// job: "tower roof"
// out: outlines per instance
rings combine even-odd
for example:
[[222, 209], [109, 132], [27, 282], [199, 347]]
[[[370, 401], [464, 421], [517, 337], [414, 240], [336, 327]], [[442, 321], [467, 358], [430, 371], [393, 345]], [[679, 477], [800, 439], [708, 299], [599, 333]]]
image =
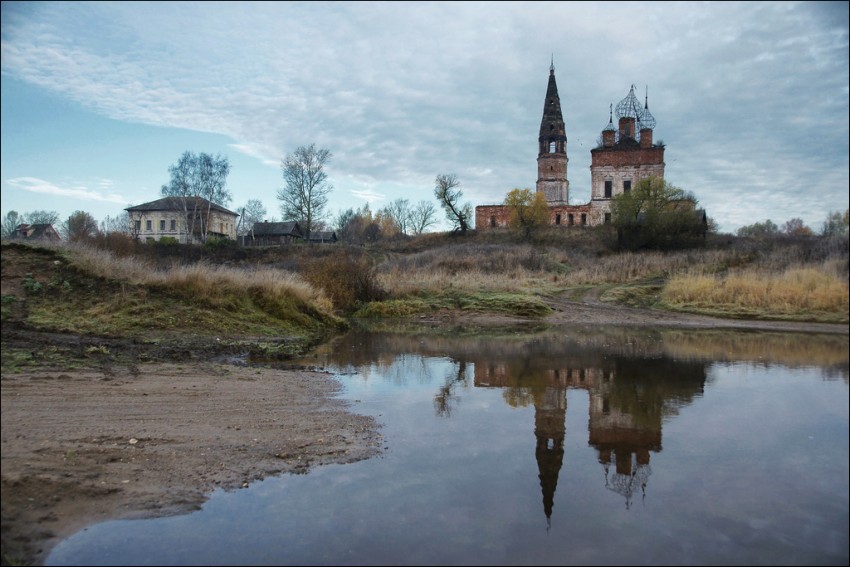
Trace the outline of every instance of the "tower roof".
[[641, 120], [641, 127], [643, 128], [654, 129], [656, 124], [656, 120], [649, 110], [648, 105], [648, 86], [645, 98], [645, 105], [642, 113]]
[[612, 117], [613, 112], [612, 110], [612, 106], [614, 105], [609, 105], [609, 122], [603, 130], [604, 131], [616, 131], [616, 129], [613, 124]]
[[618, 103], [616, 107], [616, 113], [619, 118], [630, 118], [641, 119], [642, 111], [639, 102], [634, 93], [634, 85], [632, 85], [627, 96]]
[[550, 67], [550, 72], [539, 135], [542, 139], [554, 136], [565, 136], [565, 129], [555, 77], [553, 61]]

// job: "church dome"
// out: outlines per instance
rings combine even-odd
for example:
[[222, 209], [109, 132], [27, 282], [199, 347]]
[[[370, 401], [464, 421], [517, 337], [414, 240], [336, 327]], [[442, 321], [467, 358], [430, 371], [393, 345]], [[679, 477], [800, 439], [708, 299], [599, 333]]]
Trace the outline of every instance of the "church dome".
[[639, 120], [641, 119], [642, 111], [640, 104], [634, 93], [634, 85], [632, 85], [627, 96], [616, 105], [616, 112], [618, 119], [625, 118], [633, 118]]

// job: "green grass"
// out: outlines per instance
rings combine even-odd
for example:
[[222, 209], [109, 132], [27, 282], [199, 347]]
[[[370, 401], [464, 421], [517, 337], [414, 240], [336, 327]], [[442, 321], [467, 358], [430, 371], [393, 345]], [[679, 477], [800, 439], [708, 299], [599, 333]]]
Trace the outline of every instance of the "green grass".
[[359, 309], [353, 316], [360, 318], [392, 318], [428, 314], [443, 310], [448, 311], [460, 311], [470, 313], [493, 313], [528, 318], [539, 318], [549, 314], [551, 310], [539, 297], [517, 293], [497, 292], [483, 292], [448, 291], [434, 294], [421, 294], [417, 296], [369, 303]]

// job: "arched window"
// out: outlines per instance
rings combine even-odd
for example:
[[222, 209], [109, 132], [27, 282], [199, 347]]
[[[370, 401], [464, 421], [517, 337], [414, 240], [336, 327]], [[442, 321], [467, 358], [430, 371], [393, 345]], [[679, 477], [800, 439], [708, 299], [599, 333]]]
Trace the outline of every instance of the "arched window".
[[491, 216], [490, 219], [490, 226], [492, 227], [496, 227], [496, 220], [495, 216]]
[[551, 141], [549, 145], [549, 153], [555, 153], [557, 144], [555, 141]]

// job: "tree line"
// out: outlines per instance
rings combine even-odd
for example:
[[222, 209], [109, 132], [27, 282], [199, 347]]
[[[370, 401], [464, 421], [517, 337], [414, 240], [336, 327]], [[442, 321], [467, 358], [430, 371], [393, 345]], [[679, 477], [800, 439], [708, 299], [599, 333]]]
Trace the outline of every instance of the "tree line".
[[[277, 190], [281, 220], [298, 222], [306, 238], [315, 231], [335, 230], [339, 239], [356, 244], [374, 243], [380, 240], [419, 235], [438, 224], [437, 209], [432, 201], [424, 200], [412, 203], [407, 199], [397, 199], [374, 211], [368, 203], [358, 208], [347, 208], [331, 219], [329, 204], [333, 185], [329, 182], [327, 168], [332, 158], [330, 150], [312, 144], [298, 147], [281, 161], [282, 187]], [[666, 248], [692, 244], [707, 232], [716, 232], [716, 225], [711, 218], [698, 218], [694, 213], [698, 203], [694, 195], [659, 178], [648, 178], [638, 182], [632, 190], [615, 196], [611, 202], [611, 223], [617, 231], [621, 248]], [[186, 151], [168, 168], [169, 182], [161, 187], [160, 196], [174, 198], [181, 208], [190, 234], [198, 234], [202, 242], [207, 241], [211, 204], [228, 208], [233, 198], [226, 181], [232, 167], [227, 157]], [[105, 217], [100, 223], [87, 212], [78, 210], [62, 221], [55, 211], [36, 210], [25, 214], [10, 210], [2, 220], [2, 238], [11, 238], [20, 224], [54, 224], [64, 239], [74, 241], [114, 232], [132, 235], [134, 229], [127, 214]], [[532, 239], [540, 229], [550, 224], [550, 208], [543, 195], [528, 188], [514, 188], [508, 192], [503, 202], [509, 213], [509, 226], [527, 239]], [[465, 234], [475, 226], [472, 203], [464, 202], [458, 175], [441, 173], [435, 177], [433, 195], [444, 213], [452, 233]], [[765, 238], [782, 235], [809, 236], [816, 234], [797, 217], [779, 226], [768, 220], [739, 228], [736, 233], [738, 237]], [[268, 211], [259, 199], [249, 199], [235, 211], [238, 215], [237, 236], [249, 234], [254, 224], [268, 220]], [[823, 236], [848, 234], [848, 213], [829, 212], [819, 232]]]

